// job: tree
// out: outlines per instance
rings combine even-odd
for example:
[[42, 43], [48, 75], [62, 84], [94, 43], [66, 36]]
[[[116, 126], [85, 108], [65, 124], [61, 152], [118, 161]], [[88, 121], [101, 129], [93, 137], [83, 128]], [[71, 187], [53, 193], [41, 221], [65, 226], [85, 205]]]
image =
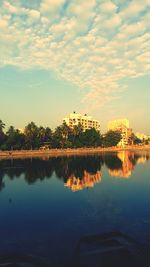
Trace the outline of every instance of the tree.
[[5, 123], [2, 122], [2, 120], [0, 120], [0, 132], [3, 132], [3, 130], [5, 127]]
[[45, 142], [48, 142], [51, 146], [52, 142], [52, 134], [53, 136], [52, 130], [48, 127], [46, 127], [45, 130]]
[[55, 130], [54, 134], [53, 135], [53, 147], [59, 148], [70, 147], [72, 146], [72, 144], [69, 137], [71, 136], [72, 132], [70, 127], [65, 123], [61, 124], [63, 125], [58, 126]]
[[32, 149], [39, 148], [40, 146], [39, 130], [35, 123], [33, 122], [29, 123], [25, 128], [25, 138], [26, 146], [28, 149]]
[[6, 140], [5, 147], [7, 150], [16, 149], [14, 150], [22, 149], [24, 147], [25, 143], [25, 141], [24, 134], [20, 133], [18, 129], [16, 129], [12, 126], [11, 125], [6, 133], [7, 138]]
[[118, 131], [113, 131], [111, 130], [109, 131], [104, 135], [102, 143], [104, 147], [110, 147], [115, 146], [119, 143], [122, 138], [121, 133]]
[[38, 136], [40, 144], [41, 145], [45, 145], [43, 144], [50, 146], [52, 145], [52, 130], [48, 127], [45, 128], [41, 126], [38, 128]]
[[73, 131], [73, 135], [77, 137], [79, 137], [79, 136], [83, 131], [83, 127], [80, 122], [79, 124], [74, 126]]
[[130, 143], [133, 144], [141, 144], [142, 142], [133, 132], [132, 135], [130, 137]]
[[81, 146], [80, 139], [79, 141], [80, 136], [83, 132], [83, 128], [81, 124], [79, 123], [77, 126], [76, 124], [72, 130], [72, 132], [69, 137], [70, 137], [70, 141], [72, 142], [73, 147], [79, 147]]
[[45, 128], [41, 126], [38, 128], [38, 136], [40, 143], [44, 143], [45, 141]]
[[4, 131], [3, 131], [5, 127], [5, 122], [4, 124], [2, 120], [0, 120], [0, 148], [2, 146], [5, 140], [5, 136]]
[[92, 129], [88, 129], [80, 135], [80, 141], [83, 146], [88, 147], [94, 147], [101, 146], [102, 142], [101, 143], [102, 139], [100, 133], [98, 131], [97, 132], [95, 128], [90, 128]]

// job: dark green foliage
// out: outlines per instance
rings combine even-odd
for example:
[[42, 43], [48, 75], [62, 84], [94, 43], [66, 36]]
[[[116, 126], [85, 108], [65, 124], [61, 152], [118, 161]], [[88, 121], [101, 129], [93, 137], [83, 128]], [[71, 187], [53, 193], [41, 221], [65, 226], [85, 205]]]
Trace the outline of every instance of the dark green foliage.
[[4, 133], [5, 123], [4, 124], [2, 120], [0, 120], [0, 148], [3, 146], [5, 141], [6, 137]]
[[[119, 142], [121, 140], [121, 136], [120, 132], [116, 131], [109, 131], [103, 136], [97, 131], [93, 128], [83, 131], [82, 125], [80, 124], [76, 126], [72, 129], [64, 123], [56, 128], [54, 132], [48, 127], [44, 128], [43, 126], [38, 127], [34, 122], [30, 122], [25, 128], [24, 133], [22, 133], [17, 129], [12, 126], [9, 127], [8, 132], [4, 133], [5, 124], [0, 120], [0, 150], [9, 150], [32, 149], [37, 149], [42, 148], [45, 146], [48, 148], [69, 148], [92, 147], [98, 147], [100, 146], [105, 147], [109, 147], [116, 146]], [[131, 144], [138, 144], [141, 142], [133, 134], [130, 139]]]
[[134, 145], [138, 144], [141, 144], [142, 142], [133, 132], [130, 138], [131, 145], [132, 144], [136, 144]]
[[117, 145], [120, 141], [122, 137], [121, 136], [120, 132], [116, 131], [113, 131], [111, 130], [107, 132], [103, 138], [103, 146], [106, 147], [112, 147]]
[[19, 132], [19, 130], [14, 128], [15, 127], [11, 126], [10, 127], [7, 132], [6, 134], [7, 138], [5, 144], [7, 150], [19, 150], [23, 148], [25, 141], [25, 135]]
[[99, 133], [100, 132], [98, 132], [93, 128], [91, 129], [87, 129], [84, 133], [83, 131], [79, 137], [80, 143], [81, 141], [82, 146], [87, 147], [96, 147], [101, 146], [102, 143], [102, 139]]
[[104, 159], [105, 163], [108, 168], [108, 169], [113, 170], [117, 170], [122, 169], [122, 161], [116, 156], [118, 155], [113, 155], [113, 158], [111, 154], [109, 155], [110, 154], [106, 154], [105, 156], [104, 154]]
[[56, 128], [54, 133], [53, 136], [52, 146], [55, 148], [62, 148], [71, 147], [72, 144], [70, 140], [69, 141], [71, 134], [72, 136], [72, 130], [68, 127], [66, 123], [64, 123], [60, 126], [59, 126]]

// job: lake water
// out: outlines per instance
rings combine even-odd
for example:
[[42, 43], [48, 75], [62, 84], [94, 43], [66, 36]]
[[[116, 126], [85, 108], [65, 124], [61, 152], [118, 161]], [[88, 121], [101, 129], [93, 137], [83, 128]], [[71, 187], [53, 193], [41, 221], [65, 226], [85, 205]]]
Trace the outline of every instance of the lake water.
[[[142, 152], [127, 152], [111, 153], [88, 156], [58, 157], [52, 158], [35, 158], [8, 160], [0, 160], [0, 255], [9, 255], [4, 257], [9, 259], [10, 255], [31, 255], [40, 259], [49, 264], [48, 266], [73, 266], [75, 261], [77, 244], [86, 236], [96, 236], [105, 233], [116, 232], [123, 233], [141, 244], [145, 244], [149, 249], [150, 239], [150, 152], [144, 151]], [[78, 266], [96, 266], [98, 265], [79, 264]]]

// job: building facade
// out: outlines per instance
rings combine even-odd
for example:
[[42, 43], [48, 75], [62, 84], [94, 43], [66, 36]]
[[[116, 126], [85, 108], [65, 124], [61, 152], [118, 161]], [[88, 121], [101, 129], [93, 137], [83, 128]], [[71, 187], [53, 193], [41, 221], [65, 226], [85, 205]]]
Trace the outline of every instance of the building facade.
[[119, 128], [129, 128], [129, 120], [125, 119], [119, 119], [117, 120], [113, 120], [108, 122], [108, 130], [115, 130]]
[[122, 138], [120, 142], [119, 141], [118, 146], [123, 147], [124, 147], [131, 144], [132, 129], [130, 128], [129, 127], [129, 121], [126, 119], [117, 119], [119, 120], [114, 120], [109, 122], [108, 125], [108, 130], [119, 131], [121, 134]]
[[80, 124], [82, 125], [83, 129], [84, 132], [85, 130], [94, 128], [98, 131], [100, 131], [100, 124], [98, 120], [94, 120], [91, 116], [87, 116], [87, 114], [83, 115], [74, 112], [74, 113], [69, 114], [69, 116], [64, 118], [63, 121], [63, 123], [66, 123], [69, 127], [73, 129], [75, 125], [76, 126]]

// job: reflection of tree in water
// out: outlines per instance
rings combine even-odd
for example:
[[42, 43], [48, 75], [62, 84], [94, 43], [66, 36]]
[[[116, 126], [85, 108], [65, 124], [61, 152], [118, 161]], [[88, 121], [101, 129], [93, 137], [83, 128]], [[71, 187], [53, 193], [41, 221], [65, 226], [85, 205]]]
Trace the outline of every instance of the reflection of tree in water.
[[37, 180], [43, 180], [43, 179], [51, 177], [52, 175], [53, 169], [52, 171], [53, 165], [52, 167], [52, 162], [46, 161], [39, 159], [33, 159], [30, 158], [26, 159], [16, 159], [12, 161], [8, 160], [4, 160], [1, 167], [3, 174], [3, 178], [5, 173], [10, 179], [13, 179], [19, 177], [24, 173], [25, 179], [29, 184], [33, 183]]
[[2, 161], [0, 161], [0, 190], [1, 192], [4, 187], [5, 187], [5, 183], [3, 182], [3, 178], [5, 174], [5, 173], [2, 167]]
[[112, 154], [114, 155], [109, 154], [105, 154], [104, 156], [104, 160], [105, 164], [109, 169], [113, 170], [117, 170], [122, 168], [122, 162], [117, 156], [117, 154]]
[[2, 191], [2, 190], [5, 186], [4, 182], [3, 181], [2, 177], [0, 177], [0, 191]]
[[134, 166], [139, 163], [144, 163], [150, 159], [150, 154], [148, 153], [143, 152], [143, 153], [138, 154], [140, 153], [130, 153], [129, 158], [129, 159], [132, 163]]
[[42, 180], [41, 181], [45, 179], [46, 178], [50, 178], [52, 176], [53, 170], [53, 166], [52, 162], [48, 160], [49, 161], [39, 159], [35, 159], [29, 160], [31, 159], [26, 159], [25, 162], [24, 166], [25, 168], [25, 179], [30, 185], [38, 180]]
[[23, 159], [5, 160], [1, 161], [1, 169], [0, 176], [3, 181], [4, 174], [5, 175], [6, 175], [11, 179], [15, 179], [13, 178], [19, 177], [23, 174], [24, 174], [25, 180], [30, 184], [31, 184], [38, 180], [44, 180], [45, 178], [49, 178], [52, 176], [53, 172], [55, 172], [57, 177], [64, 180], [65, 181], [71, 176], [69, 175], [74, 175], [82, 179], [83, 175], [84, 175], [84, 171], [86, 171], [92, 174], [94, 174], [99, 170], [101, 169], [101, 165], [103, 164], [103, 160], [102, 157], [98, 156], [80, 156], [74, 157], [76, 156], [72, 157], [64, 157], [50, 158], [46, 160], [43, 160], [39, 158], [35, 158], [31, 159], [32, 158]]
[[101, 167], [103, 163], [103, 159], [99, 156], [79, 156], [75, 157], [69, 157], [59, 158], [59, 163], [56, 168], [55, 171], [58, 178], [62, 178], [65, 183], [69, 177], [73, 175], [81, 179], [83, 178], [84, 174], [85, 171], [91, 174], [96, 174], [98, 170], [99, 172], [101, 169]]
[[127, 161], [134, 166], [139, 163], [146, 161], [150, 159], [150, 153], [145, 153], [123, 152], [125, 156], [123, 158], [121, 153], [95, 155], [89, 156], [77, 156], [63, 157], [47, 158], [49, 159], [34, 158], [7, 160], [0, 160], [0, 190], [4, 189], [4, 176], [7, 175], [11, 179], [18, 178], [22, 175], [24, 175], [26, 181], [30, 184], [34, 183], [38, 180], [43, 180], [46, 178], [48, 179], [52, 177], [53, 172], [55, 172], [57, 177], [61, 179], [65, 182], [71, 177], [77, 177], [82, 180], [86, 172], [93, 175], [100, 171], [103, 164], [110, 170], [119, 170], [123, 169], [123, 166], [127, 168]]

